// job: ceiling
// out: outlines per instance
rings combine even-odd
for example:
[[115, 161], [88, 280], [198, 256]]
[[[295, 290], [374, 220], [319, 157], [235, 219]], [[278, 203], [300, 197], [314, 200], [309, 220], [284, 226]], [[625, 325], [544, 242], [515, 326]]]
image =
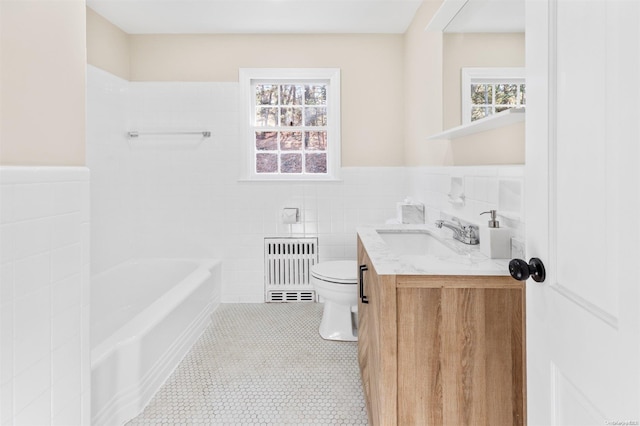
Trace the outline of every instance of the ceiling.
[[339, 33], [404, 33], [410, 24], [422, 0], [87, 0], [87, 5], [96, 12], [129, 34], [190, 34], [207, 33], [288, 34]]
[[525, 32], [525, 0], [466, 0], [451, 20], [444, 29], [445, 32]]

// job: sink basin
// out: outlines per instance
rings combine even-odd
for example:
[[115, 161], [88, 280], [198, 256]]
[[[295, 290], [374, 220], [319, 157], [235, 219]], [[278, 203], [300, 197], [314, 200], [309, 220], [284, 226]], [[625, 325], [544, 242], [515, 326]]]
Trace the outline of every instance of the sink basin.
[[458, 253], [427, 230], [418, 230], [406, 231], [378, 230], [376, 231], [392, 252], [399, 256], [422, 256], [426, 255], [441, 256], [450, 256]]

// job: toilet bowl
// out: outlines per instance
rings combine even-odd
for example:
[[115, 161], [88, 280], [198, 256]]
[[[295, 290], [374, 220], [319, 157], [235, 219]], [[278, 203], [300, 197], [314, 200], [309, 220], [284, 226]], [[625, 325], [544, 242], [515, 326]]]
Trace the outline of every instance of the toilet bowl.
[[319, 331], [321, 337], [327, 340], [357, 341], [357, 327], [355, 315], [357, 311], [357, 261], [335, 261], [321, 262], [311, 267], [311, 282], [317, 293], [324, 301], [324, 308]]

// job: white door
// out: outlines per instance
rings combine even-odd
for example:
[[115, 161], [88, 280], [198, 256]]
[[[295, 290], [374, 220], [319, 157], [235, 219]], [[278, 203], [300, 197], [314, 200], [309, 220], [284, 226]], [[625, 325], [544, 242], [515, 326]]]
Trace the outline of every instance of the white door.
[[527, 61], [526, 190], [527, 257], [539, 257], [546, 266], [547, 277], [543, 283], [527, 281], [527, 376], [528, 424], [533, 425], [606, 425], [639, 424], [640, 418], [640, 234], [639, 181], [640, 155], [640, 0], [528, 0], [526, 36]]

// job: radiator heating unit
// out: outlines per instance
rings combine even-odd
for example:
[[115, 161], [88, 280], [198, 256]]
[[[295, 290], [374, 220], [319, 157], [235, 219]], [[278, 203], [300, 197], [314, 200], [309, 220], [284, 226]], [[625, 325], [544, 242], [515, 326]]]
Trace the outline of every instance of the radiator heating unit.
[[318, 239], [314, 237], [307, 238], [265, 238], [264, 251], [265, 301], [270, 302], [316, 302], [316, 295], [311, 282], [311, 267], [318, 262]]

